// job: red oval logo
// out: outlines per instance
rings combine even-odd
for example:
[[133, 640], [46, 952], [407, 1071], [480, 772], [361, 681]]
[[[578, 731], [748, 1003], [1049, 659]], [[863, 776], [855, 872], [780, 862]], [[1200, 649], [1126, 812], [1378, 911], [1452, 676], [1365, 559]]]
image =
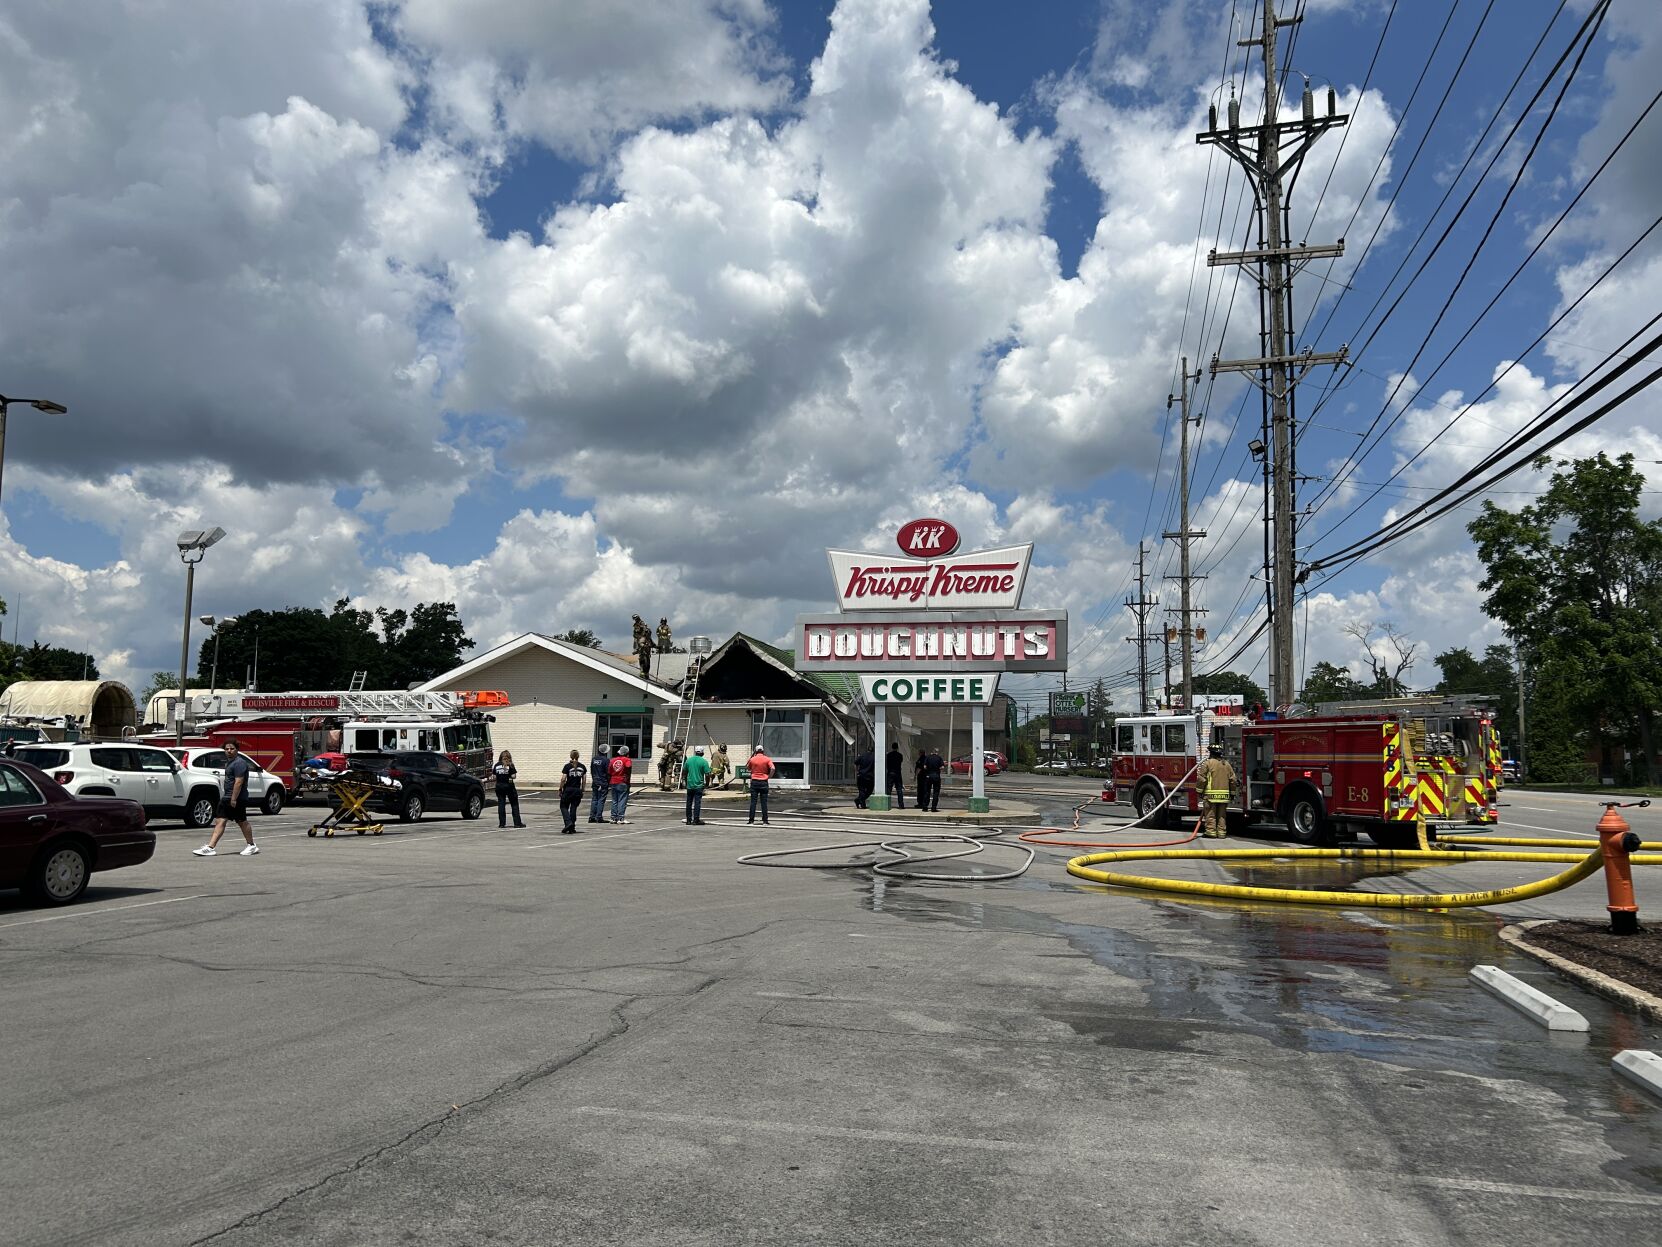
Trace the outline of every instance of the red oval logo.
[[952, 554], [960, 545], [960, 535], [953, 525], [943, 520], [932, 518], [919, 518], [906, 523], [900, 529], [897, 536], [897, 544], [905, 554], [918, 558], [939, 558]]

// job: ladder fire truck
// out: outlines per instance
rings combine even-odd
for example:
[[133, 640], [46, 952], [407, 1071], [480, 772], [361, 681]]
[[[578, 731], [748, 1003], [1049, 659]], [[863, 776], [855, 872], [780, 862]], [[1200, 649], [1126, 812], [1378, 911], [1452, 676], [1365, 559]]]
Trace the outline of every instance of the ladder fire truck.
[[351, 689], [347, 690], [192, 695], [189, 708], [193, 729], [184, 742], [188, 748], [217, 749], [228, 739], [237, 739], [244, 753], [282, 779], [291, 799], [325, 790], [325, 780], [309, 774], [301, 764], [317, 755], [402, 751], [440, 752], [482, 779], [488, 778], [493, 756], [489, 709], [508, 706], [508, 696], [502, 691], [442, 693]]
[[[1502, 754], [1491, 708], [1480, 698], [1434, 696], [1324, 704], [1284, 717], [1250, 718], [1220, 707], [1191, 715], [1169, 714], [1118, 719], [1112, 780], [1103, 791], [1104, 801], [1130, 802], [1140, 817], [1172, 822], [1182, 813], [1199, 814], [1200, 794], [1189, 772], [1204, 756], [1209, 745], [1218, 744], [1242, 781], [1230, 808], [1232, 824], [1279, 821], [1298, 842], [1309, 844], [1329, 842], [1335, 834], [1365, 832], [1383, 848], [1411, 848], [1417, 846], [1416, 819], [1423, 818], [1429, 827], [1497, 823]], [[1175, 795], [1163, 812], [1159, 804], [1175, 789]]]

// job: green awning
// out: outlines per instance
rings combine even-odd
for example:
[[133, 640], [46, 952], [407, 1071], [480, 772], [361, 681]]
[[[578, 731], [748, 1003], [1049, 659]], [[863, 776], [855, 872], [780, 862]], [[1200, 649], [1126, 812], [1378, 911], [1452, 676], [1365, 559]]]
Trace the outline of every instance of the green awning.
[[634, 714], [639, 715], [652, 714], [654, 708], [644, 705], [634, 705], [612, 704], [607, 703], [585, 707], [586, 713], [599, 714]]

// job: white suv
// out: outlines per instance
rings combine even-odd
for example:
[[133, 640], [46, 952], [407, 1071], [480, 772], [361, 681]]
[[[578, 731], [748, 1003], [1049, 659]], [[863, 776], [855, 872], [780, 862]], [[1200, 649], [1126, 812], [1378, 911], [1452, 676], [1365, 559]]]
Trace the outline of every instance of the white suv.
[[113, 741], [40, 743], [17, 748], [15, 759], [39, 767], [75, 796], [112, 796], [130, 799], [143, 807], [149, 819], [182, 818], [188, 827], [206, 827], [214, 821], [219, 795], [218, 784], [211, 772], [182, 767], [167, 749], [155, 746]]
[[[286, 787], [281, 779], [265, 769], [247, 754], [243, 752], [242, 757], [250, 769], [247, 787], [247, 804], [269, 815], [276, 815], [281, 811], [287, 799]], [[190, 772], [210, 774], [216, 789], [223, 791], [223, 774], [229, 757], [223, 749], [216, 748], [168, 746], [166, 750]]]

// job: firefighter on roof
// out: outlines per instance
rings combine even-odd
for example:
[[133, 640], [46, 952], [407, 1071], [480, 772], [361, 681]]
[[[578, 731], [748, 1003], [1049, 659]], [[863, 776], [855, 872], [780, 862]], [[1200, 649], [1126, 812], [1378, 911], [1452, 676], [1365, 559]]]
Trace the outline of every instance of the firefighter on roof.
[[1237, 783], [1237, 777], [1232, 767], [1223, 759], [1221, 746], [1214, 744], [1209, 747], [1209, 758], [1198, 767], [1197, 784], [1201, 788], [1204, 805], [1201, 825], [1203, 834], [1208, 838], [1225, 838], [1227, 834], [1227, 816], [1228, 804]]

